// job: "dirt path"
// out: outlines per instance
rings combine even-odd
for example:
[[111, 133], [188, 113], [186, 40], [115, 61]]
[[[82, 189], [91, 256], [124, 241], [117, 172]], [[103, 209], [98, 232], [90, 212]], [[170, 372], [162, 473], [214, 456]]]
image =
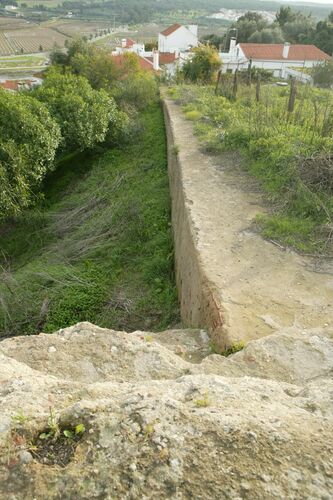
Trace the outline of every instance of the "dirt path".
[[333, 326], [333, 263], [328, 261], [319, 262], [313, 259], [301, 256], [290, 250], [284, 250], [263, 239], [250, 228], [256, 214], [264, 211], [263, 203], [257, 189], [253, 185], [253, 181], [240, 171], [236, 156], [226, 154], [219, 158], [211, 157], [201, 152], [196, 138], [193, 133], [193, 124], [185, 119], [179, 106], [170, 101], [165, 101], [170, 118], [170, 126], [177, 146], [180, 174], [187, 210], [190, 215], [193, 232], [196, 236], [195, 246], [208, 283], [214, 289], [222, 308], [226, 331], [230, 340], [248, 340], [262, 337], [281, 327], [296, 326], [301, 328], [324, 327]]

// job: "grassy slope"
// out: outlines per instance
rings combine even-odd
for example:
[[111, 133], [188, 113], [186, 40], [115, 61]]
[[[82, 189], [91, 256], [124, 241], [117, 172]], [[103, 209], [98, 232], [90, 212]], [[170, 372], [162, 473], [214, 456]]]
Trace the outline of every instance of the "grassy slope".
[[0, 335], [34, 333], [41, 330], [48, 332], [85, 320], [107, 327], [130, 330], [141, 328], [162, 329], [178, 322], [177, 298], [173, 278], [173, 263], [164, 124], [161, 109], [155, 106], [143, 114], [144, 132], [135, 144], [86, 157], [79, 155], [65, 160], [45, 185], [45, 201], [42, 207], [29, 211], [12, 227], [2, 229], [0, 258], [3, 268], [0, 284]]

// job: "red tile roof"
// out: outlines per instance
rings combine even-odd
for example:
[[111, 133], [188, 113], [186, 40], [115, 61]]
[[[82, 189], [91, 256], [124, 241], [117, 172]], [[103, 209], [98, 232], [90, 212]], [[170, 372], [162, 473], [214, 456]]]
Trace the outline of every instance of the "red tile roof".
[[23, 86], [25, 85], [29, 86], [34, 82], [30, 80], [5, 80], [7, 81], [0, 82], [0, 87], [6, 90], [17, 91]]
[[165, 36], [169, 36], [170, 35], [176, 31], [180, 28], [181, 28], [181, 25], [177, 23], [175, 23], [160, 33]]
[[290, 60], [294, 61], [315, 60], [329, 60], [331, 57], [313, 45], [303, 45], [299, 44], [290, 45], [287, 59], [283, 57], [283, 44], [267, 44], [245, 43], [240, 43], [239, 45], [247, 58], [270, 60]]
[[18, 82], [16, 81], [3, 81], [5, 82], [0, 82], [0, 87], [6, 90], [18, 91]]
[[[150, 71], [154, 71], [152, 62], [151, 62], [145, 58], [138, 56], [140, 55], [133, 54], [133, 57], [137, 57], [141, 69], [143, 70]], [[126, 56], [124, 55], [116, 55], [112, 56], [115, 63], [118, 67], [125, 67], [126, 69]]]
[[132, 39], [126, 38], [126, 43], [125, 48], [129, 48], [133, 47], [133, 46], [136, 42]]
[[[164, 52], [166, 53], [159, 53], [159, 63], [160, 67], [162, 65], [172, 64], [176, 59], [176, 54], [174, 53]], [[149, 57], [151, 56], [145, 58], [149, 60], [149, 61], [153, 62], [153, 57]]]

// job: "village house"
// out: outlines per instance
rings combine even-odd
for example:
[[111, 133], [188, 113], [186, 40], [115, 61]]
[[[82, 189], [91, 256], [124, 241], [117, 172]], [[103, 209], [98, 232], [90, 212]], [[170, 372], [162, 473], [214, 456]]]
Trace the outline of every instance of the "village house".
[[189, 56], [191, 48], [197, 47], [199, 43], [198, 38], [198, 26], [193, 25], [187, 26], [183, 26], [179, 24], [174, 24], [159, 34], [158, 41], [158, 49], [151, 51], [146, 51], [144, 44], [129, 38], [123, 38], [112, 54], [116, 59], [117, 64], [121, 64], [121, 59], [124, 54], [129, 52], [137, 54], [139, 58], [140, 68], [158, 73], [164, 72], [168, 76], [172, 76], [176, 73], [177, 69], [181, 67]]
[[1, 88], [9, 92], [18, 92], [24, 90], [30, 90], [39, 86], [43, 83], [41, 78], [34, 78], [30, 79], [28, 78], [24, 78], [26, 79], [16, 80], [15, 79], [11, 80], [0, 79], [0, 88]]
[[274, 76], [282, 78], [287, 78], [290, 76], [295, 76], [305, 81], [312, 80], [306, 73], [303, 74], [296, 69], [311, 68], [332, 58], [313, 45], [298, 44], [290, 45], [289, 43], [281, 44], [237, 43], [235, 38], [231, 38], [229, 52], [219, 53], [223, 64], [222, 72], [233, 72], [237, 69], [241, 70], [248, 68], [249, 64], [254, 67], [270, 71], [272, 71]]
[[121, 42], [120, 46], [115, 48], [114, 54], [118, 55], [121, 54], [128, 52], [139, 54], [144, 54], [145, 52], [145, 46], [143, 43], [139, 43], [132, 39], [128, 38], [123, 38]]
[[159, 52], [163, 53], [186, 52], [199, 45], [198, 34], [198, 25], [190, 25], [186, 26], [176, 23], [166, 29], [159, 34], [158, 39], [158, 48]]

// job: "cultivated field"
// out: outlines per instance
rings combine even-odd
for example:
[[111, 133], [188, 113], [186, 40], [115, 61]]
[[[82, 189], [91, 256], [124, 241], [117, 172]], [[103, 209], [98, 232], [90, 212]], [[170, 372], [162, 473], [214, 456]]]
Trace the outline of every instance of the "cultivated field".
[[0, 33], [0, 55], [6, 55], [24, 53], [30, 53], [48, 51], [52, 49], [55, 44], [56, 44], [62, 47], [67, 37], [50, 28], [36, 27], [31, 28], [7, 31]]
[[0, 30], [14, 29], [23, 28], [30, 25], [32, 24], [30, 22], [20, 18], [0, 17]]
[[104, 34], [113, 27], [110, 22], [95, 22], [71, 20], [55, 20], [42, 23], [41, 24], [31, 23], [21, 19], [3, 18], [0, 17], [0, 56], [6, 56], [18, 54], [26, 54], [51, 51], [55, 44], [60, 47], [64, 47], [66, 40], [77, 36], [90, 38]]
[[94, 36], [104, 34], [105, 30], [113, 29], [113, 23], [109, 21], [104, 23], [91, 21], [69, 20], [58, 20], [51, 26], [59, 32], [69, 37], [85, 36], [88, 38], [92, 35]]

